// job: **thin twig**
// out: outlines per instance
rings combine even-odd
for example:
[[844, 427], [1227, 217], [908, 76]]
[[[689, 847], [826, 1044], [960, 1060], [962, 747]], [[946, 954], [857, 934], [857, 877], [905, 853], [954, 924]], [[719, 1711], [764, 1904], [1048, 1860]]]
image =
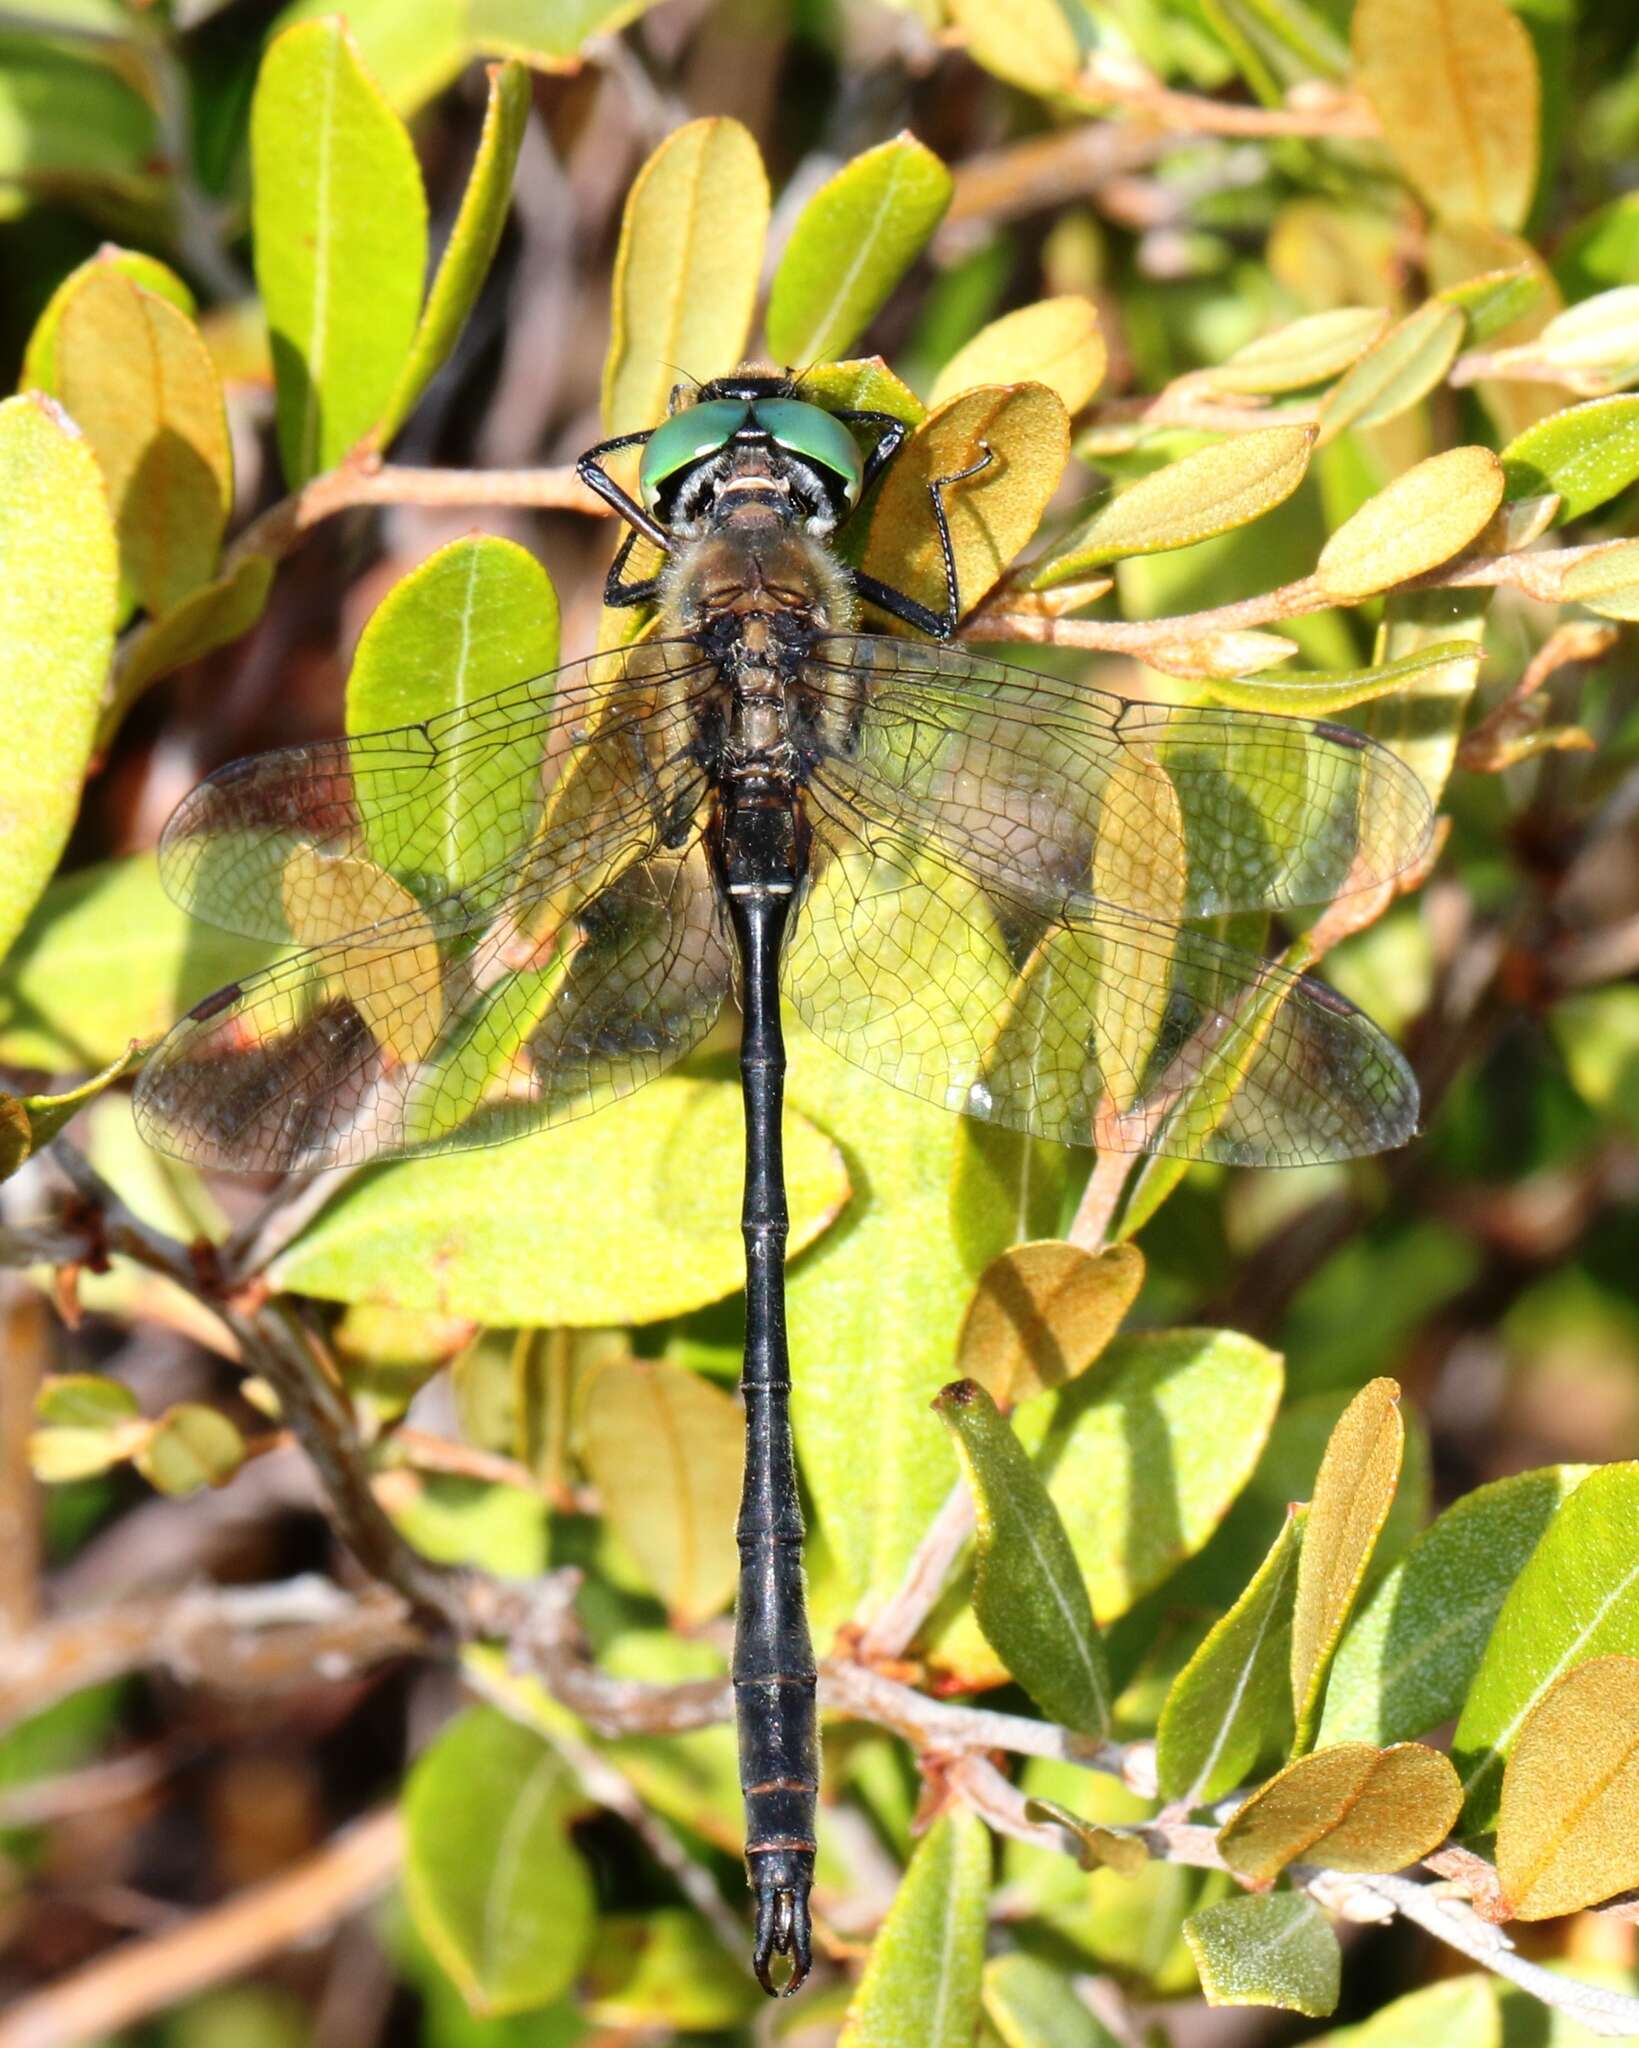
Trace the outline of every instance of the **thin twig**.
[[942, 1591], [952, 1569], [973, 1536], [975, 1524], [971, 1492], [964, 1481], [956, 1481], [909, 1562], [899, 1586], [865, 1628], [857, 1645], [860, 1659], [866, 1664], [891, 1662], [904, 1656]]

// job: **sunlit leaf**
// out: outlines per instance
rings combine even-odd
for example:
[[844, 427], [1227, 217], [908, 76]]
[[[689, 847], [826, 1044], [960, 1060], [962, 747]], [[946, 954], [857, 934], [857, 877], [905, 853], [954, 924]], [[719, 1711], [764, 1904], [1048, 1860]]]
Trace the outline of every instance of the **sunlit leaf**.
[[1544, 274], [1539, 264], [1525, 263], [1508, 268], [1481, 272], [1441, 288], [1437, 296], [1444, 303], [1458, 307], [1466, 316], [1468, 345], [1476, 346], [1509, 328], [1530, 311], [1544, 291]]
[[1608, 1655], [1639, 1656], [1639, 1548], [1633, 1537], [1639, 1522], [1639, 1463], [1628, 1462], [1599, 1467], [1580, 1483], [1556, 1513], [1503, 1604], [1460, 1716], [1451, 1751], [1465, 1786], [1464, 1831], [1478, 1833], [1495, 1820], [1505, 1762], [1525, 1722], [1559, 1677], [1579, 1664]]
[[1461, 1807], [1461, 1789], [1451, 1762], [1443, 1753], [1414, 1742], [1383, 1749], [1367, 1744], [1338, 1745], [1297, 1758], [1253, 1794], [1218, 1833], [1218, 1844], [1226, 1860], [1241, 1876], [1265, 1884], [1296, 1860], [1343, 1871], [1392, 1872], [1418, 1860], [1443, 1843]]
[[87, 1103], [95, 1099], [140, 1060], [140, 1050], [133, 1045], [101, 1071], [76, 1087], [58, 1094], [2, 1095], [0, 1100], [5, 1106], [5, 1137], [0, 1143], [0, 1180], [11, 1176], [28, 1158], [53, 1141]]
[[801, 374], [802, 394], [834, 411], [853, 409], [885, 413], [914, 427], [926, 417], [927, 407], [889, 368], [880, 356], [817, 365]]
[[234, 1477], [245, 1459], [246, 1446], [240, 1431], [225, 1415], [202, 1403], [181, 1403], [162, 1415], [135, 1457], [136, 1466], [157, 1490], [171, 1496], [185, 1496], [206, 1488], [221, 1487]]
[[1203, 1993], [1209, 2006], [1264, 2005], [1322, 2018], [1335, 2008], [1340, 1990], [1340, 1953], [1336, 1936], [1321, 1910], [1303, 1893], [1284, 1892], [1261, 1896], [1238, 1896], [1196, 1912], [1183, 1929], [1199, 1971]]
[[972, 59], [999, 77], [1030, 92], [1052, 95], [1071, 90], [1083, 63], [1074, 9], [1058, 0], [949, 0], [949, 13]]
[[[1312, 2044], [1312, 2048], [1458, 2048], [1505, 2048], [1497, 2000], [1498, 1980], [1478, 1972], [1426, 1986], [1382, 2007], [1361, 2024], [1331, 2031]], [[1536, 2022], [1555, 2019], [1523, 1992], [1519, 1997], [1531, 2016], [1530, 2026], [1524, 2030], [1520, 2048], [1533, 2037]], [[1588, 2048], [1587, 2042], [1561, 2039], [1557, 2031], [1542, 2040], [1541, 2048]]]
[[1460, 640], [1419, 650], [1383, 664], [1332, 672], [1272, 671], [1267, 674], [1236, 679], [1213, 677], [1207, 687], [1211, 698], [1236, 708], [1281, 714], [1325, 717], [1397, 692], [1413, 677], [1424, 676], [1449, 664], [1472, 659], [1472, 649]]
[[1057, 1239], [1018, 1245], [1005, 1252], [986, 1269], [964, 1319], [957, 1354], [959, 1376], [978, 1381], [1004, 1410], [1078, 1376], [1104, 1352], [1142, 1286], [1145, 1265], [1137, 1247], [1122, 1245], [1094, 1254]]
[[965, 390], [981, 386], [1025, 382], [1041, 383], [1056, 392], [1068, 413], [1074, 414], [1087, 404], [1102, 381], [1106, 364], [1106, 347], [1093, 300], [1065, 295], [1020, 308], [989, 323], [946, 362], [929, 393], [929, 405], [934, 409]]
[[1510, 500], [1554, 493], [1561, 501], [1554, 520], [1558, 524], [1584, 515], [1639, 480], [1639, 395], [1616, 395], [1570, 408], [1531, 425], [1504, 448], [1501, 455]]
[[193, 295], [185, 283], [167, 265], [144, 252], [109, 243], [69, 273], [53, 291], [29, 335], [19, 387], [57, 392], [58, 364], [56, 342], [63, 311], [89, 277], [101, 268], [112, 268], [148, 292], [162, 298], [191, 319], [197, 310]]
[[608, 435], [651, 427], [664, 415], [669, 393], [681, 377], [704, 381], [734, 368], [743, 354], [757, 292], [769, 206], [767, 179], [756, 143], [740, 122], [721, 118], [691, 121], [670, 134], [644, 165], [627, 197], [614, 275], [611, 337], [603, 374], [602, 412]]
[[290, 26], [272, 42], [260, 66], [251, 113], [253, 228], [257, 279], [267, 313], [277, 387], [279, 443], [286, 478], [294, 487], [337, 462], [380, 420], [402, 376], [420, 316], [427, 251], [427, 205], [410, 136], [360, 62], [341, 20], [328, 17]]
[[1338, 528], [1321, 552], [1315, 579], [1330, 598], [1348, 603], [1408, 580], [1449, 560], [1477, 537], [1502, 502], [1504, 473], [1494, 453], [1481, 447], [1459, 447], [1428, 458], [1396, 478]]
[[895, 2048], [915, 2042], [918, 2048], [970, 2048], [979, 2013], [991, 1855], [989, 1835], [982, 1821], [966, 1808], [943, 1813], [919, 1844], [876, 1938], [840, 2033], [838, 2048]]
[[1639, 1886], [1639, 1658], [1609, 1655], [1582, 1663], [1562, 1674], [1521, 1724], [1505, 1769], [1497, 1827], [1497, 1869], [1503, 1892], [1515, 1918], [1538, 1920], [1573, 1912]]
[[105, 1471], [129, 1458], [145, 1438], [150, 1426], [142, 1417], [137, 1398], [124, 1383], [97, 1374], [70, 1374], [46, 1378], [35, 1401], [34, 1427], [28, 1438], [28, 1462], [35, 1477], [45, 1484], [63, 1483]]
[[33, 394], [0, 402], [0, 676], [4, 676], [6, 731], [0, 766], [0, 815], [5, 819], [5, 859], [0, 868], [0, 958], [9, 950], [54, 869], [77, 811], [112, 646], [117, 584], [117, 552], [105, 485], [88, 443], [50, 400]]
[[725, 1946], [721, 1933], [687, 1908], [660, 1906], [638, 1913], [602, 1912], [577, 1988], [576, 2009], [591, 2026], [625, 2034], [663, 2030], [687, 2035], [725, 2030], [750, 2020], [763, 1995], [749, 1980], [742, 1964]]
[[1319, 418], [1320, 441], [1325, 444], [1349, 429], [1367, 429], [1382, 425], [1410, 409], [1441, 382], [1454, 361], [1465, 331], [1465, 319], [1459, 308], [1431, 299], [1380, 336], [1354, 363], [1323, 401]]
[[1037, 1797], [1026, 1801], [1026, 1818], [1037, 1821], [1049, 1821], [1063, 1828], [1074, 1837], [1078, 1845], [1078, 1859], [1083, 1869], [1090, 1871], [1107, 1868], [1131, 1877], [1143, 1870], [1150, 1860], [1149, 1849], [1140, 1834], [1086, 1819], [1055, 1800]]
[[1323, 1691], [1336, 1649], [1355, 1602], [1397, 1486], [1405, 1442], [1397, 1384], [1382, 1377], [1369, 1383], [1350, 1403], [1332, 1433], [1316, 1479], [1301, 1552], [1292, 1629], [1291, 1676], [1298, 1754], [1312, 1746]]
[[1250, 395], [1277, 395], [1326, 382], [1348, 369], [1387, 329], [1390, 314], [1382, 307], [1341, 307], [1306, 316], [1244, 345], [1221, 364], [1202, 372], [1203, 380], [1219, 391]]
[[590, 1876], [567, 1835], [567, 1822], [582, 1800], [566, 1762], [540, 1736], [489, 1707], [471, 1709], [445, 1729], [415, 1765], [404, 1793], [406, 1899], [419, 1933], [477, 2013], [500, 2015], [544, 2005], [568, 1987], [586, 1953], [594, 1926], [594, 1896]]
[[1111, 1700], [1109, 1679], [1086, 1591], [1069, 1539], [1032, 1461], [987, 1393], [972, 1381], [959, 1381], [943, 1390], [936, 1404], [954, 1436], [974, 1503], [977, 1527], [973, 1609], [984, 1635], [1007, 1669], [1051, 1719], [1080, 1733], [1096, 1736], [1109, 1732]]
[[1578, 603], [1604, 617], [1622, 620], [1639, 619], [1639, 541], [1621, 542], [1572, 564], [1559, 581], [1562, 601]]
[[1116, 2039], [1091, 2012], [1066, 1973], [1045, 1960], [1018, 1950], [992, 1957], [985, 1965], [982, 1988], [983, 2013], [1005, 2048], [1117, 2048]]

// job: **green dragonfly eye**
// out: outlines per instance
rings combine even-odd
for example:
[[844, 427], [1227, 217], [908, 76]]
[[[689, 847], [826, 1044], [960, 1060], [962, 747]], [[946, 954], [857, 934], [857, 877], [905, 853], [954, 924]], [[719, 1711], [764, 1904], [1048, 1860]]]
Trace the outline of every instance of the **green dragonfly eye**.
[[857, 443], [842, 423], [818, 405], [791, 399], [762, 399], [752, 407], [754, 422], [765, 430], [777, 445], [805, 458], [841, 482], [845, 500], [850, 507], [858, 502], [863, 476], [863, 460]]
[[746, 422], [750, 408], [743, 400], [715, 400], [688, 407], [664, 421], [649, 437], [640, 466], [639, 489], [644, 505], [652, 509], [666, 484], [689, 466], [720, 451]]

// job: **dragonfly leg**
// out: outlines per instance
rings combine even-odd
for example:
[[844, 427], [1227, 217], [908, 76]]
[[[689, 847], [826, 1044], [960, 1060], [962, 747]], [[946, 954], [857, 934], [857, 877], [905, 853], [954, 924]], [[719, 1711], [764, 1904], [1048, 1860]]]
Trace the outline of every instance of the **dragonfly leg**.
[[647, 442], [653, 430], [649, 429], [613, 437], [598, 444], [577, 458], [576, 475], [637, 532], [668, 554], [672, 550], [672, 538], [660, 524], [602, 468], [602, 458], [617, 451]]
[[865, 459], [860, 488], [861, 501], [892, 458], [903, 445], [910, 432], [909, 425], [894, 415], [866, 409], [850, 408], [837, 411], [833, 416], [844, 423], [878, 427], [878, 437]]
[[851, 572], [857, 595], [903, 622], [939, 641], [954, 638], [962, 616], [954, 551], [943, 495], [946, 488], [987, 470], [994, 459], [993, 451], [982, 442], [980, 458], [962, 470], [930, 481], [928, 487], [945, 572], [946, 600], [944, 611], [937, 611], [860, 570]]
[[624, 579], [624, 572], [632, 550], [639, 536], [635, 528], [627, 533], [610, 567], [606, 580], [603, 596], [604, 606], [614, 608], [633, 607], [654, 602], [660, 590], [660, 577], [651, 577], [628, 583]]

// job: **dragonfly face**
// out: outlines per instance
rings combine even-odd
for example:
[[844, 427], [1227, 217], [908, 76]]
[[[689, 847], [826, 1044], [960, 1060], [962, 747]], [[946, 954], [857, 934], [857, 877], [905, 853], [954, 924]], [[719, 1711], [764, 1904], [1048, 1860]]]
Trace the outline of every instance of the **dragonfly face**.
[[[655, 430], [592, 450], [580, 472], [631, 524], [605, 596], [659, 610], [657, 635], [517, 684], [417, 726], [271, 754], [221, 770], [185, 800], [163, 835], [161, 868], [172, 895], [219, 926], [293, 946], [289, 959], [199, 1004], [150, 1056], [136, 1095], [140, 1128], [161, 1149], [217, 1166], [271, 1173], [497, 1143], [586, 1114], [664, 1072], [703, 1040], [732, 993], [741, 1004], [747, 1122], [747, 1479], [735, 1672], [762, 1981], [776, 1952], [807, 1972], [814, 1786], [813, 1660], [801, 1609], [800, 1517], [785, 1400], [780, 998], [841, 1053], [890, 1084], [952, 1109], [1059, 1142], [1270, 1166], [1345, 1158], [1402, 1143], [1416, 1127], [1417, 1090], [1400, 1054], [1369, 1020], [1313, 980], [1217, 941], [1202, 922], [1229, 912], [1283, 911], [1382, 883], [1421, 856], [1432, 822], [1423, 788], [1397, 758], [1346, 728], [1203, 707], [1157, 707], [1015, 669], [952, 644], [957, 593], [938, 614], [842, 564], [828, 543], [906, 437], [897, 419], [820, 412], [783, 380], [750, 371], [707, 387]], [[612, 446], [647, 444], [634, 500], [600, 466]], [[856, 630], [861, 598], [931, 637], [890, 639]], [[637, 535], [665, 557], [657, 575], [623, 580]], [[960, 475], [930, 487], [935, 523]]]

